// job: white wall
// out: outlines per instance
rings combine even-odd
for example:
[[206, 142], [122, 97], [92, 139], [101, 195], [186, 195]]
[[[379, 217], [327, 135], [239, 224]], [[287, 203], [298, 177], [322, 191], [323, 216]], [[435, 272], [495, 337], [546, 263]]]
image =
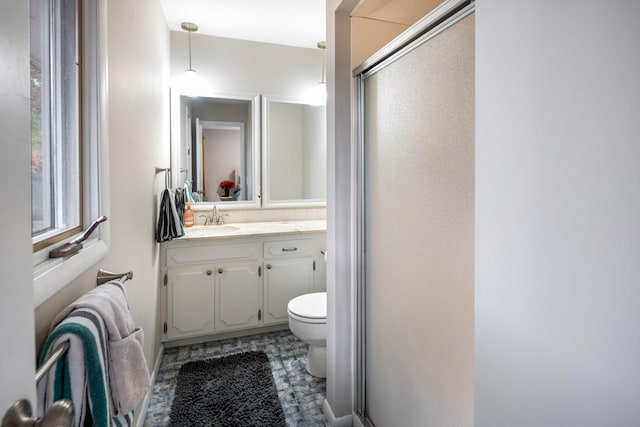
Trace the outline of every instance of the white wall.
[[158, 267], [160, 246], [154, 241], [159, 194], [164, 187], [164, 175], [154, 175], [156, 166], [168, 167], [170, 160], [169, 131], [169, 33], [159, 0], [148, 0], [132, 2], [109, 0], [109, 70], [111, 197], [112, 235], [111, 240], [112, 248], [104, 263], [115, 271], [133, 270], [135, 275], [128, 294], [132, 313], [137, 322], [146, 331], [145, 354], [151, 367], [160, 342]]
[[159, 248], [154, 239], [159, 193], [164, 187], [164, 175], [154, 175], [155, 166], [169, 167], [169, 34], [159, 0], [143, 0], [132, 2], [121, 0], [110, 0], [108, 4], [108, 63], [109, 93], [110, 199], [111, 249], [104, 259], [36, 309], [36, 321], [39, 342], [43, 339], [51, 319], [60, 309], [87, 290], [95, 286], [96, 271], [100, 266], [116, 272], [134, 270], [134, 279], [127, 284], [130, 307], [136, 324], [142, 327], [145, 333], [144, 352], [151, 367], [159, 346], [159, 313], [158, 258]]
[[[294, 47], [208, 36], [192, 32], [192, 65], [200, 78], [208, 84], [211, 91], [227, 93], [251, 93], [299, 98], [311, 87], [316, 86], [321, 78], [322, 50]], [[188, 65], [188, 37], [186, 32], [177, 32], [171, 31], [171, 73], [172, 79], [180, 77]]]
[[479, 427], [525, 426], [640, 426], [640, 201], [640, 48], [640, 3], [629, 1], [512, 2], [501, 0], [477, 3], [476, 286], [475, 425]]
[[20, 398], [27, 398], [35, 405], [35, 391], [33, 379], [35, 368], [34, 322], [32, 308], [33, 303], [30, 200], [30, 153], [29, 22], [28, 2], [4, 2], [0, 16], [0, 55], [2, 62], [0, 69], [0, 143], [2, 151], [0, 158], [0, 182], [4, 183], [3, 193], [6, 201], [2, 204], [2, 224], [0, 228], [0, 270], [2, 274], [2, 296], [0, 300], [0, 340], [2, 347], [0, 374], [0, 415], [4, 416], [4, 409]]
[[351, 246], [353, 237], [351, 226], [351, 164], [352, 160], [351, 145], [351, 106], [350, 13], [358, 0], [327, 0], [327, 87], [328, 91], [327, 110], [327, 297], [327, 379], [326, 402], [333, 416], [342, 419], [338, 422], [348, 422], [352, 409], [352, 365], [353, 343], [352, 304], [353, 292]]

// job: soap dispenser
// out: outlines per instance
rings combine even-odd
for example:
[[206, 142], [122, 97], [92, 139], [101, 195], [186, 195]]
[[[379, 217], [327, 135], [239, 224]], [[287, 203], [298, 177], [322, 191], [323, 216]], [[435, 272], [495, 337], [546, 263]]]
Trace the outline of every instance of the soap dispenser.
[[193, 213], [191, 209], [191, 203], [192, 202], [188, 201], [187, 206], [184, 212], [183, 217], [183, 223], [185, 227], [189, 227], [193, 226], [194, 220]]

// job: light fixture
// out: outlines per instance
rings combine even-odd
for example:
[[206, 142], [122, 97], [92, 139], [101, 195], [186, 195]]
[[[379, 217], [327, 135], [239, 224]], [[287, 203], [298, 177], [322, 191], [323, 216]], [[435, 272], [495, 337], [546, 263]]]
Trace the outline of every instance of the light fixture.
[[188, 68], [180, 79], [179, 84], [183, 93], [190, 95], [196, 95], [201, 89], [201, 85], [195, 71], [192, 66], [192, 57], [191, 34], [193, 32], [197, 32], [198, 27], [195, 23], [189, 22], [182, 22], [181, 25], [182, 29], [188, 32]]
[[198, 28], [196, 24], [189, 22], [181, 22], [181, 28], [188, 32], [188, 50], [189, 66], [186, 72], [191, 72], [195, 73], [192, 67], [192, 60], [191, 37], [191, 32], [197, 32]]
[[325, 78], [325, 62], [326, 42], [322, 41], [317, 43], [317, 47], [322, 50], [322, 60], [321, 81], [313, 88], [308, 91], [306, 97], [311, 105], [315, 105], [318, 106], [322, 105], [326, 105], [327, 93]]

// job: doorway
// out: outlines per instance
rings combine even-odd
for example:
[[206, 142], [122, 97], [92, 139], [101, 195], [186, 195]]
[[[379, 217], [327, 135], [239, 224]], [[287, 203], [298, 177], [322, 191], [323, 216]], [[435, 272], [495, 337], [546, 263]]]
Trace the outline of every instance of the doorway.
[[[196, 174], [195, 188], [203, 192], [205, 201], [229, 201], [246, 200], [247, 188], [246, 162], [245, 133], [244, 123], [237, 122], [204, 121], [196, 118], [196, 136], [194, 149], [195, 157], [193, 170]], [[234, 191], [226, 194], [222, 193], [219, 184], [224, 180], [232, 182]]]

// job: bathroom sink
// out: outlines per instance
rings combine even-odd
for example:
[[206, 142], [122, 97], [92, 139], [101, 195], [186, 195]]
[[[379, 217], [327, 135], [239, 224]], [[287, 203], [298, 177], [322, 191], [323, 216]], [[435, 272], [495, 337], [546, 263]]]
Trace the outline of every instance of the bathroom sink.
[[210, 226], [205, 226], [204, 228], [212, 229], [214, 230], [221, 231], [219, 230], [226, 231], [235, 231], [239, 230], [239, 226], [227, 225], [214, 225]]
[[189, 228], [185, 228], [185, 233], [187, 237], [195, 237], [214, 236], [236, 232], [240, 229], [238, 226], [230, 225], [213, 225], [209, 226], [194, 226]]

